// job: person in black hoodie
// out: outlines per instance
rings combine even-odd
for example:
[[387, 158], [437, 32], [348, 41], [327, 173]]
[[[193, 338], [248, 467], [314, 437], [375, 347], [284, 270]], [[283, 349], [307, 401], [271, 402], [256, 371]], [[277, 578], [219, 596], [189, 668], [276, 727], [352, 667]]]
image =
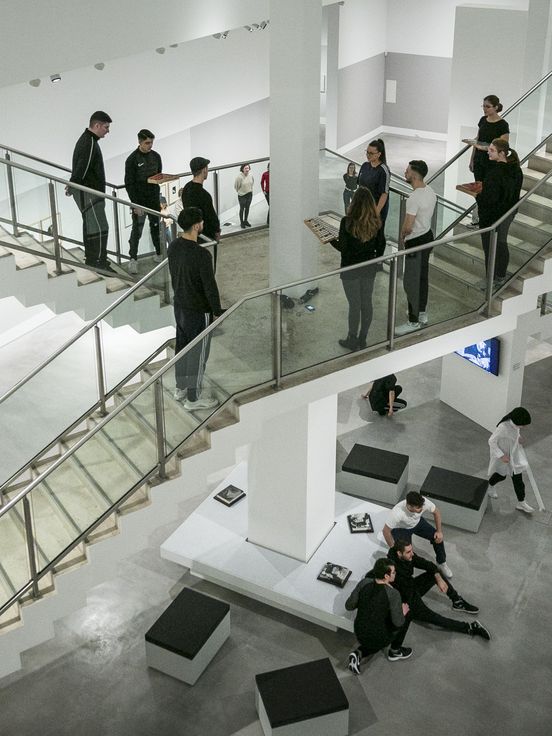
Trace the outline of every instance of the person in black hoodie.
[[[484, 228], [493, 224], [519, 201], [523, 178], [519, 160], [516, 152], [510, 148], [508, 142], [500, 138], [495, 138], [489, 146], [488, 152], [489, 162], [482, 184], [482, 192], [476, 197], [479, 213], [479, 227]], [[497, 227], [497, 244], [494, 273], [493, 277], [498, 288], [506, 281], [509, 256], [507, 240], [508, 231], [515, 214], [515, 212]], [[485, 255], [485, 265], [488, 272], [488, 267], [491, 232], [481, 234], [482, 244]]]
[[[88, 127], [79, 138], [73, 151], [71, 182], [105, 193], [106, 184], [103, 158], [98, 141], [108, 134], [112, 120], [110, 116], [103, 111], [96, 111], [91, 116]], [[107, 259], [107, 247], [109, 227], [105, 212], [105, 199], [67, 186], [66, 191], [67, 196], [73, 196], [82, 216], [83, 222], [83, 241], [86, 265], [96, 267], [109, 272], [114, 272]]]
[[[160, 211], [160, 188], [158, 184], [147, 183], [149, 178], [162, 172], [162, 163], [161, 156], [152, 148], [155, 137], [153, 133], [145, 128], [138, 132], [138, 146], [127, 158], [125, 164], [125, 185], [130, 201], [134, 204], [141, 205], [153, 210]], [[137, 273], [137, 260], [138, 246], [146, 218], [148, 218], [152, 243], [156, 251], [155, 262], [161, 262], [160, 237], [160, 218], [154, 215], [145, 213], [138, 207], [132, 209], [132, 228], [129, 241], [129, 250], [130, 260], [129, 269], [130, 273]]]
[[190, 162], [190, 167], [193, 177], [183, 188], [181, 196], [183, 207], [196, 207], [202, 210], [204, 217], [204, 223], [203, 234], [210, 239], [215, 241], [214, 252], [214, 266], [216, 271], [217, 260], [218, 242], [220, 241], [221, 229], [219, 219], [214, 208], [212, 198], [209, 192], [205, 190], [203, 184], [208, 176], [208, 166], [210, 162], [208, 159], [201, 157], [193, 157]]
[[[341, 253], [341, 268], [365, 262], [377, 257], [378, 235], [381, 225], [381, 221], [376, 209], [373, 197], [369, 190], [361, 185], [354, 194], [347, 215], [341, 220], [338, 238], [331, 241], [331, 245]], [[376, 266], [370, 265], [363, 268], [355, 269], [341, 274], [342, 283], [349, 306], [347, 339], [339, 339], [339, 345], [352, 351], [365, 348], [367, 335], [372, 319], [372, 294], [377, 270]]]

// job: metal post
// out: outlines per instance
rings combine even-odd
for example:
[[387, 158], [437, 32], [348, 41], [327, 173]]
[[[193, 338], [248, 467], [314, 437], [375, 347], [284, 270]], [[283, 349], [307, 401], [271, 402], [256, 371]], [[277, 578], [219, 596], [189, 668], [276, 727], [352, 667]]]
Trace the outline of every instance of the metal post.
[[[8, 163], [7, 168], [7, 180], [10, 204], [10, 208], [13, 232], [14, 237], [18, 237], [19, 235], [17, 220], [17, 215], [14, 183], [12, 167]], [[5, 158], [8, 162], [11, 160], [8, 152], [5, 153]]]
[[171, 305], [171, 284], [170, 271], [168, 266], [168, 262], [165, 258], [165, 264], [163, 268], [164, 288], [164, 300], [167, 305]]
[[[121, 263], [121, 242], [120, 238], [119, 225], [118, 204], [116, 201], [112, 201], [113, 207], [113, 215], [115, 234], [116, 250], [116, 254], [117, 264], [120, 265]], [[113, 189], [112, 194], [113, 197], [117, 197], [117, 190]]]
[[23, 504], [25, 531], [26, 542], [29, 562], [29, 569], [32, 582], [32, 595], [34, 599], [40, 597], [40, 593], [38, 584], [37, 567], [36, 553], [32, 523], [32, 517], [29, 499], [28, 495], [23, 498]]
[[490, 317], [491, 313], [493, 298], [493, 288], [495, 264], [496, 260], [497, 236], [497, 230], [495, 229], [491, 232], [490, 239], [490, 244], [488, 256], [487, 267], [486, 305], [485, 312], [485, 317]]
[[438, 212], [439, 204], [439, 199], [437, 199], [437, 202], [433, 212], [431, 224], [431, 229], [435, 240], [437, 238]]
[[[398, 246], [398, 250], [404, 250], [404, 244], [401, 239], [401, 233], [404, 222], [406, 215], [406, 199], [402, 194], [400, 199], [399, 222], [399, 227], [397, 240]], [[398, 269], [396, 274], [401, 277], [403, 274], [404, 260], [402, 257], [397, 264]]]
[[55, 184], [50, 180], [48, 184], [50, 211], [52, 223], [52, 234], [54, 246], [54, 252], [56, 268], [56, 272], [59, 276], [63, 271], [61, 261], [61, 251], [58, 226], [55, 191]]
[[281, 290], [277, 290], [271, 293], [271, 315], [272, 313], [271, 328], [272, 357], [274, 384], [275, 388], [279, 389], [281, 385], [282, 369], [282, 325]]
[[216, 169], [213, 173], [213, 188], [214, 194], [215, 210], [218, 215], [219, 212], [219, 204], [220, 206], [219, 197], [219, 174]]
[[390, 351], [394, 349], [394, 331], [396, 316], [396, 310], [398, 283], [398, 256], [392, 259], [390, 264], [389, 283], [388, 306], [388, 321], [387, 328], [388, 350]]
[[167, 478], [165, 457], [165, 434], [163, 408], [163, 388], [162, 379], [157, 379], [154, 385], [154, 398], [155, 408], [156, 430], [156, 434], [158, 461], [159, 470], [158, 474], [159, 478], [163, 480]]
[[106, 403], [106, 396], [103, 366], [103, 355], [99, 323], [94, 326], [95, 347], [97, 371], [98, 392], [100, 404], [99, 411], [101, 416], [107, 416]]

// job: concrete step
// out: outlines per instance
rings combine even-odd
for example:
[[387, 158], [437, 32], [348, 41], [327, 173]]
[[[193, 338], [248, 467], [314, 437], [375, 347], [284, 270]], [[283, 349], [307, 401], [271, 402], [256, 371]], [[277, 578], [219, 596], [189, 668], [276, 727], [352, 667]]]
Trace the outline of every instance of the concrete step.
[[542, 150], [537, 153], [531, 156], [528, 161], [528, 167], [532, 170], [541, 172], [547, 174], [552, 168], [552, 153], [546, 150]]

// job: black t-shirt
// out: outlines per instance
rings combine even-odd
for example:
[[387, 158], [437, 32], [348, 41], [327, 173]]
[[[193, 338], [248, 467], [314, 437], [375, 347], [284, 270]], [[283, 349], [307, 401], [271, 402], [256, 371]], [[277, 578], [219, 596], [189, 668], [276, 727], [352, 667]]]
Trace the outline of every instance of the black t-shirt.
[[222, 312], [218, 288], [215, 280], [211, 254], [194, 241], [179, 236], [169, 244], [168, 251], [168, 262], [174, 294], [174, 301], [179, 304], [182, 308], [203, 313], [211, 313], [218, 317]]
[[[348, 217], [343, 217], [341, 221], [338, 239], [331, 241], [332, 246], [341, 252], [341, 262], [340, 267], [343, 268], [370, 260], [376, 257], [377, 241], [377, 236], [374, 236], [371, 240], [364, 242], [355, 237], [348, 231], [347, 226]], [[365, 273], [365, 269], [358, 269], [341, 274], [341, 280], [357, 278]]]
[[[391, 174], [387, 164], [382, 163], [374, 168], [369, 162], [365, 162], [361, 166], [358, 177], [358, 184], [369, 189], [374, 199], [376, 206], [382, 194], [389, 194], [390, 178]], [[380, 213], [382, 223], [386, 218], [389, 207], [389, 197]]]
[[521, 168], [517, 165], [494, 161], [490, 161], [484, 177], [482, 191], [477, 197], [477, 202], [479, 210], [479, 220], [481, 227], [486, 227], [491, 225], [510, 209], [519, 199], [523, 176]]
[[381, 411], [388, 405], [389, 393], [396, 386], [397, 380], [396, 375], [392, 374], [375, 381], [374, 382], [369, 395], [369, 400], [371, 408], [375, 411]]
[[[480, 142], [490, 144], [496, 138], [500, 138], [502, 135], [509, 134], [510, 130], [507, 120], [501, 119], [495, 122], [489, 122], [484, 115], [478, 122], [478, 133], [476, 139]], [[487, 151], [481, 151], [475, 148], [474, 157], [474, 174], [480, 173], [480, 176], [476, 176], [476, 180], [483, 180], [484, 171], [487, 169], [489, 161]]]

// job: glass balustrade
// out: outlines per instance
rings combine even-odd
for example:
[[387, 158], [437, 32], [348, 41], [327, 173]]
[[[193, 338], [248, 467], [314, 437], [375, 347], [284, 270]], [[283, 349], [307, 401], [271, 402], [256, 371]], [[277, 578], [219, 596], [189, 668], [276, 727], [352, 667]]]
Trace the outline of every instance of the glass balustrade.
[[[223, 235], [235, 232], [241, 232], [239, 211], [240, 207], [238, 196], [235, 186], [237, 178], [240, 172], [240, 165], [218, 170], [218, 206]], [[250, 163], [250, 172], [254, 180], [250, 207], [248, 217], [248, 221], [252, 227], [266, 226], [268, 208], [264, 195], [261, 189], [261, 177], [266, 168], [266, 162]]]
[[0, 606], [10, 599], [26, 585], [31, 578], [31, 573], [28, 560], [26, 541], [23, 502], [21, 501], [0, 517]]

